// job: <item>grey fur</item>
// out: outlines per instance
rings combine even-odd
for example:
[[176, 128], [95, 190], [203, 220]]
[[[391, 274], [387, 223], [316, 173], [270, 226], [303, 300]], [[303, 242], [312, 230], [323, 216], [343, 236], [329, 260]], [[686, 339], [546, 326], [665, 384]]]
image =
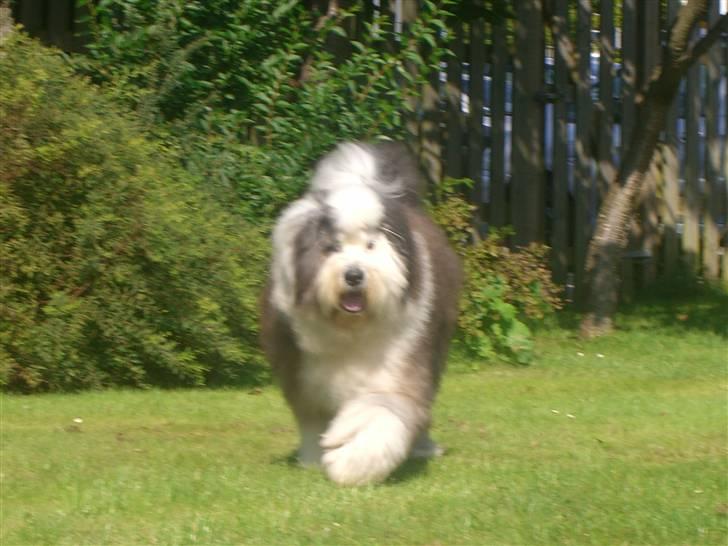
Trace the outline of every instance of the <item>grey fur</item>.
[[[363, 145], [376, 158], [378, 175], [384, 184], [398, 184], [404, 191], [398, 194], [388, 193], [379, 195], [385, 209], [385, 218], [381, 229], [405, 265], [408, 284], [402, 306], [421, 301], [428, 281], [431, 292], [431, 311], [427, 314], [414, 342], [402, 344], [405, 349], [393, 362], [392, 380], [384, 391], [364, 393], [355, 400], [344, 400], [340, 406], [318, 399], [317, 395], [303, 388], [311, 366], [315, 366], [316, 355], [306, 354], [302, 346], [301, 333], [296, 331], [292, 318], [277, 308], [271, 296], [274, 289], [272, 278], [262, 299], [262, 345], [282, 388], [284, 395], [302, 430], [323, 435], [320, 444], [321, 454], [329, 453], [346, 440], [330, 437], [331, 428], [335, 428], [335, 418], [353, 403], [382, 409], [405, 425], [406, 441], [412, 454], [436, 453], [438, 448], [430, 441], [427, 432], [430, 425], [431, 409], [445, 364], [449, 345], [457, 320], [458, 300], [462, 279], [460, 260], [451, 248], [444, 234], [428, 217], [421, 204], [422, 180], [411, 157], [397, 144]], [[299, 232], [295, 240], [296, 306], [312, 305], [306, 292], [325, 256], [325, 248], [336, 236], [323, 206], [318, 217], [312, 217]], [[354, 484], [383, 479], [380, 473], [341, 481]], [[379, 347], [371, 346], [371, 370], [374, 374], [381, 363], [376, 356]], [[367, 339], [358, 339], [355, 329], [351, 342], [367, 344]], [[408, 325], [395, 325], [406, 335]], [[368, 335], [363, 328], [361, 336]]]

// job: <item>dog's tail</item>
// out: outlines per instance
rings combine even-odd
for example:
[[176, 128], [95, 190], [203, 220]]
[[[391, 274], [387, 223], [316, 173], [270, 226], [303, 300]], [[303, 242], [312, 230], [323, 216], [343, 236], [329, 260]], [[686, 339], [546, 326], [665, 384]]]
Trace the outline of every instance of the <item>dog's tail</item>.
[[311, 191], [327, 193], [342, 187], [362, 184], [369, 187], [384, 197], [418, 203], [425, 194], [426, 185], [415, 160], [405, 144], [396, 142], [385, 142], [370, 144], [349, 142], [341, 144], [321, 160], [316, 167], [311, 183]]

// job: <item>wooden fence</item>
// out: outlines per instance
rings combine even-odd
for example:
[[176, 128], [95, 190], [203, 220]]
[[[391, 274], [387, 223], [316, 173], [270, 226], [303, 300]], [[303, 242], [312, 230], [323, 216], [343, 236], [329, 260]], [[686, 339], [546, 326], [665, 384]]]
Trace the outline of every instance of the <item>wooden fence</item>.
[[[554, 280], [574, 288], [577, 299], [582, 288], [585, 256], [602, 198], [619, 165], [624, 147], [628, 145], [636, 117], [636, 99], [660, 59], [662, 46], [681, 1], [635, 0], [553, 0], [544, 6], [542, 0], [522, 0], [516, 3], [516, 19], [455, 21], [450, 25], [456, 59], [443, 68], [444, 77], [430, 83], [439, 98], [437, 135], [429, 129], [420, 153], [432, 177], [467, 177], [480, 182], [472, 198], [481, 205], [481, 219], [485, 227], [511, 225], [515, 230], [514, 245], [523, 245], [536, 240], [551, 245]], [[728, 38], [725, 34], [691, 70], [682, 83], [644, 187], [621, 272], [623, 297], [629, 298], [637, 288], [662, 275], [674, 273], [681, 263], [707, 278], [728, 280], [728, 259], [726, 225], [728, 210], [727, 109]], [[700, 35], [728, 9], [726, 0], [713, 2]]]
[[[473, 199], [479, 206], [482, 229], [510, 225], [515, 229], [514, 246], [536, 241], [551, 245], [554, 280], [574, 288], [578, 297], [583, 284], [582, 274], [587, 247], [605, 189], [614, 175], [636, 119], [636, 98], [659, 60], [661, 48], [681, 0], [517, 0], [513, 19], [490, 12], [487, 17], [453, 19], [449, 30], [456, 59], [450, 61], [422, 92], [418, 128], [414, 131], [421, 159], [431, 177], [468, 177], [476, 181]], [[724, 35], [689, 73], [679, 90], [645, 187], [622, 268], [622, 294], [627, 296], [659, 275], [673, 273], [681, 263], [706, 278], [728, 280], [727, 222], [728, 208], [728, 168], [726, 130], [728, 123], [728, 38]], [[31, 33], [68, 50], [80, 49], [74, 0], [15, 0], [12, 13]], [[391, 13], [398, 29], [417, 13], [417, 0], [359, 0], [369, 3], [370, 10]], [[356, 0], [303, 0], [310, 8], [325, 11], [327, 6], [351, 4]], [[728, 10], [728, 0], [713, 1], [705, 28]]]
[[52, 44], [66, 51], [81, 51], [84, 42], [83, 31], [79, 22], [81, 9], [77, 5], [77, 0], [15, 0], [10, 3], [14, 20], [22, 24], [27, 32], [47, 43]]

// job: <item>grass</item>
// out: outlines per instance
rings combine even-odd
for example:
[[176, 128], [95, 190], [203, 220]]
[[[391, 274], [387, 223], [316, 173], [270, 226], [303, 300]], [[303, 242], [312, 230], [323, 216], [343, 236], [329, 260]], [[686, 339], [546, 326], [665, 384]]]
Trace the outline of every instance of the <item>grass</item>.
[[727, 385], [728, 307], [723, 300], [705, 299], [665, 305], [656, 302], [631, 308], [619, 318], [620, 331], [608, 338], [583, 343], [567, 328], [554, 328], [538, 333], [538, 361], [530, 367], [489, 366], [471, 373], [472, 362], [455, 356], [436, 407], [434, 436], [449, 449], [445, 456], [428, 463], [408, 463], [383, 485], [354, 489], [337, 488], [316, 471], [299, 469], [290, 459], [297, 435], [277, 389], [125, 392], [2, 397], [2, 503], [0, 542], [4, 546], [32, 544], [595, 544], [725, 544], [728, 539]]

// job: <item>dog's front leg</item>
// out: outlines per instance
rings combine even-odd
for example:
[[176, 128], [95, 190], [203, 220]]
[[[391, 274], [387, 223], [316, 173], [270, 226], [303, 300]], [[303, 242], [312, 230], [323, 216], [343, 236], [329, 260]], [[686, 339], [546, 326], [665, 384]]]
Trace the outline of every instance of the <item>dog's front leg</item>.
[[321, 419], [308, 418], [299, 420], [300, 442], [297, 457], [300, 464], [305, 467], [312, 467], [321, 465], [322, 449], [320, 444], [322, 435], [326, 428], [327, 422]]
[[427, 422], [429, 412], [415, 401], [405, 396], [394, 394], [372, 394], [355, 399], [343, 406], [323, 436], [321, 442], [324, 453], [322, 460], [324, 468], [330, 479], [342, 485], [359, 485], [382, 481], [407, 458], [415, 438]]

